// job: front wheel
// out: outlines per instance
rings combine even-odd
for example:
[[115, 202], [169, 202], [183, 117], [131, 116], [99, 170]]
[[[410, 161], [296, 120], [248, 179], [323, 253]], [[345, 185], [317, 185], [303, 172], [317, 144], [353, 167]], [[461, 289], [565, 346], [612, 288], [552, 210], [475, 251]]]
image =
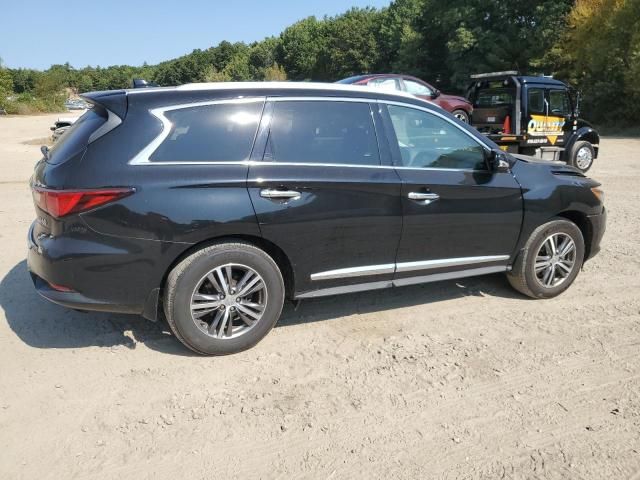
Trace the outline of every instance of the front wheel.
[[595, 156], [595, 150], [591, 143], [584, 141], [577, 141], [573, 147], [570, 154], [569, 163], [580, 170], [584, 173], [590, 169], [593, 163]]
[[247, 243], [234, 242], [216, 244], [197, 251], [180, 262], [170, 273], [167, 279], [163, 305], [168, 324], [175, 336], [186, 346], [197, 353], [207, 355], [221, 355], [235, 353], [252, 347], [268, 333], [279, 318], [283, 306], [285, 289], [281, 272], [272, 258], [259, 248]]
[[459, 110], [454, 110], [452, 113], [455, 117], [464, 123], [469, 123], [469, 115], [464, 110], [458, 109]]
[[557, 296], [566, 290], [576, 278], [583, 263], [585, 250], [583, 236], [579, 228], [573, 223], [564, 219], [554, 219], [538, 228], [534, 231], [517, 258], [512, 269], [507, 275], [508, 280], [515, 289], [531, 298], [549, 298]]

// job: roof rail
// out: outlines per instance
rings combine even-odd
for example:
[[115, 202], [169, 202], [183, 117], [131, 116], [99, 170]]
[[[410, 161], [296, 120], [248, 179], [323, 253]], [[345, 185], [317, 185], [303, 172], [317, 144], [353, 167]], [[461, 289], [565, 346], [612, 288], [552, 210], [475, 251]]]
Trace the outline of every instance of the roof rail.
[[486, 78], [504, 76], [513, 75], [517, 75], [520, 73], [517, 71], [511, 70], [513, 71], [508, 71], [494, 72], [478, 74], [470, 75], [470, 78], [475, 79]]

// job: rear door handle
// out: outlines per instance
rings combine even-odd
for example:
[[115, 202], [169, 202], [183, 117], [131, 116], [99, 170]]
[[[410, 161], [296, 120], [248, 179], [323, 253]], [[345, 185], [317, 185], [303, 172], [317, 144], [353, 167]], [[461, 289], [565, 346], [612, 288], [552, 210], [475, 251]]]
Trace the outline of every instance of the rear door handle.
[[300, 192], [289, 190], [265, 189], [260, 190], [260, 196], [264, 198], [271, 199], [297, 199], [301, 196]]
[[440, 197], [439, 195], [434, 193], [414, 192], [408, 193], [408, 198], [422, 203], [422, 204], [427, 205], [439, 199]]

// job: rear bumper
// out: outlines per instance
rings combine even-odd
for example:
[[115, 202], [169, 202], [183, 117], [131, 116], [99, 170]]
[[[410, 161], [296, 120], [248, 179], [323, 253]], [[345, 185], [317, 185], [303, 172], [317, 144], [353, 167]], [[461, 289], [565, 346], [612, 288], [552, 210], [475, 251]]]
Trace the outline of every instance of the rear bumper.
[[[28, 269], [37, 292], [44, 298], [52, 302], [68, 308], [84, 310], [116, 312], [125, 313], [139, 313], [143, 310], [140, 305], [115, 302], [102, 299], [92, 298], [76, 290], [74, 279], [75, 275], [71, 270], [75, 263], [70, 254], [66, 259], [58, 260], [56, 256], [51, 256], [49, 251], [37, 243], [34, 237], [34, 222], [29, 229], [27, 241], [28, 250], [27, 261]], [[59, 291], [53, 285], [60, 285], [71, 289], [74, 291]]]
[[34, 222], [29, 230], [27, 241], [28, 248], [27, 263], [36, 291], [47, 300], [69, 308], [96, 311], [141, 314], [148, 318], [155, 319], [158, 296], [163, 276], [171, 262], [186, 246], [181, 244], [106, 236], [88, 230], [79, 234], [73, 233], [34, 238]]
[[606, 223], [607, 215], [606, 210], [603, 206], [602, 213], [595, 215], [587, 216], [588, 221], [591, 234], [590, 248], [586, 258], [587, 259], [591, 258], [599, 252], [601, 248], [601, 241], [604, 235], [606, 228]]

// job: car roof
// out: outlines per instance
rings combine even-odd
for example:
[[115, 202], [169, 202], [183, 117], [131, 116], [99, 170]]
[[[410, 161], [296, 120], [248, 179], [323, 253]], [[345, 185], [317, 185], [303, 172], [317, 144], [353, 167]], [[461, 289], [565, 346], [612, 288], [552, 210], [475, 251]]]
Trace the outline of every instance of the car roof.
[[555, 79], [551, 77], [541, 75], [537, 76], [518, 75], [513, 72], [497, 72], [493, 73], [473, 75], [471, 77], [473, 83], [487, 81], [498, 81], [510, 78], [515, 78], [519, 83], [526, 84], [539, 84], [544, 85], [567, 86], [564, 82]]
[[550, 77], [540, 76], [517, 76], [518, 81], [529, 84], [530, 83], [550, 85], [565, 86], [567, 85], [565, 83]]
[[372, 73], [368, 74], [363, 74], [345, 78], [334, 83], [341, 83], [346, 84], [363, 80], [381, 77], [400, 78], [415, 79], [424, 82], [424, 81], [414, 76], [406, 74], [390, 73]]
[[[319, 96], [333, 97], [338, 96], [379, 100], [397, 101], [441, 109], [438, 105], [405, 92], [376, 90], [369, 87], [348, 84], [311, 82], [215, 82], [211, 83], [196, 83], [186, 84], [175, 87], [155, 87], [140, 89], [126, 89], [118, 92], [127, 94], [135, 102], [147, 100], [151, 103], [180, 103], [187, 99], [189, 103], [219, 98], [230, 95], [249, 96], [302, 96], [306, 97]], [[103, 92], [89, 92], [82, 97], [97, 99], [97, 97], [115, 95], [117, 91], [107, 91]]]

